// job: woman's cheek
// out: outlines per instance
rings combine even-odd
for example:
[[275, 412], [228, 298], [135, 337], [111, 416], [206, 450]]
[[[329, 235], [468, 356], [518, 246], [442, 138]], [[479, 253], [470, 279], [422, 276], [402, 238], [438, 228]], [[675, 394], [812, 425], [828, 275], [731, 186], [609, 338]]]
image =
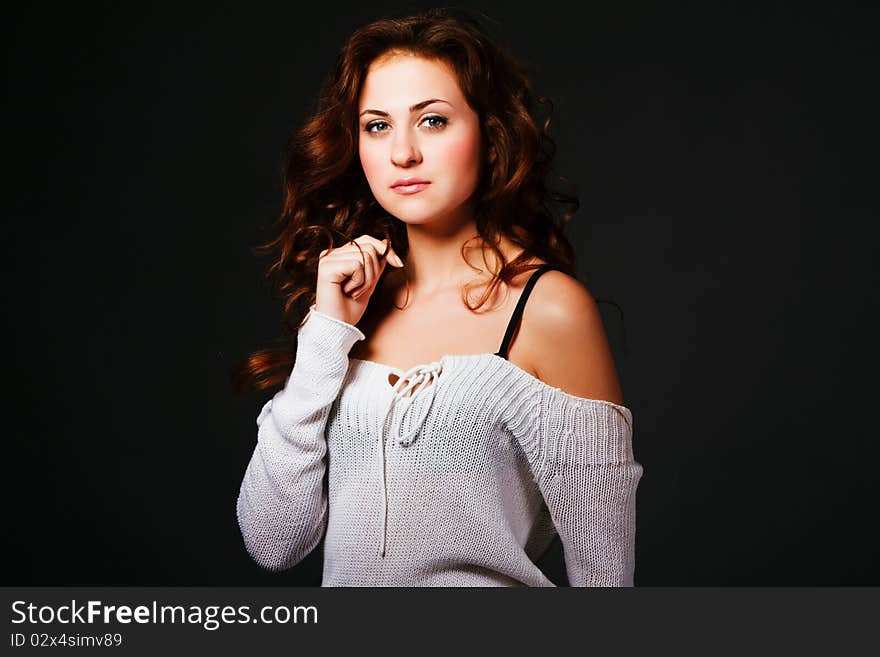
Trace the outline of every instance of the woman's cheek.
[[471, 174], [479, 168], [480, 151], [479, 150], [479, 140], [471, 137], [463, 139], [457, 140], [449, 144], [446, 155], [446, 161], [454, 165], [456, 170], [463, 173]]
[[360, 148], [360, 158], [362, 169], [369, 185], [375, 194], [378, 188], [381, 188], [380, 181], [376, 179], [379, 176], [380, 170], [377, 154], [371, 152], [371, 149], [364, 147]]

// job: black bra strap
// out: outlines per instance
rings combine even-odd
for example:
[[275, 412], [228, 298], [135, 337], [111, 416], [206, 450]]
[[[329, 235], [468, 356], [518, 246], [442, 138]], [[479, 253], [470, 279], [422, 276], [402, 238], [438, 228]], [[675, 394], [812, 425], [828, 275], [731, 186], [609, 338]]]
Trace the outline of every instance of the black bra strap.
[[520, 321], [526, 302], [536, 281], [544, 272], [558, 268], [549, 264], [544, 264], [535, 269], [527, 282], [520, 296], [506, 330], [501, 347], [495, 355], [507, 359], [508, 351], [511, 341]]

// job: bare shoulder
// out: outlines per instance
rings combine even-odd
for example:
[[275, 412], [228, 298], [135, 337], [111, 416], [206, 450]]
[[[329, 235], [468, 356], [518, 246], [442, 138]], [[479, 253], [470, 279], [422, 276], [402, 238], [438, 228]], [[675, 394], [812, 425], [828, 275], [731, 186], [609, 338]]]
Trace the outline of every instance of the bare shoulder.
[[539, 277], [526, 304], [522, 319], [526, 356], [541, 381], [572, 395], [588, 399], [604, 400], [623, 405], [624, 401], [617, 372], [597, 303], [588, 289], [578, 280], [560, 271], [550, 270]]

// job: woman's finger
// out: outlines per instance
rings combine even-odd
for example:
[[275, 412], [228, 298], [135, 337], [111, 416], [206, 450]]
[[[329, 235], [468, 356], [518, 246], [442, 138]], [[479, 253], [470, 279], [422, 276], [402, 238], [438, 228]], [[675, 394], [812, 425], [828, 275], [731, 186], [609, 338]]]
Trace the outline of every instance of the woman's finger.
[[379, 253], [376, 248], [370, 245], [366, 245], [364, 250], [365, 252], [365, 267], [366, 281], [359, 289], [354, 291], [353, 298], [358, 300], [365, 294], [371, 294], [377, 282], [379, 274], [381, 273], [381, 266], [379, 260]]
[[355, 289], [362, 285], [366, 279], [366, 275], [364, 263], [364, 259], [359, 250], [358, 252], [348, 256], [346, 270], [348, 274], [348, 279], [342, 284], [341, 291], [345, 294], [349, 294]]

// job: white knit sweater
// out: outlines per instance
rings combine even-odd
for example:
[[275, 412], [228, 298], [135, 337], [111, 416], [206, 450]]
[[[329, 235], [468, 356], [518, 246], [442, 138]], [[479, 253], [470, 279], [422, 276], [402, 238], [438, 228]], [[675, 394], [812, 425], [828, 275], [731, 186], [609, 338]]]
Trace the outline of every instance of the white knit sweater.
[[[404, 372], [390, 366], [348, 357], [352, 345], [366, 336], [356, 327], [312, 308], [299, 332], [295, 364], [285, 386], [264, 405], [257, 418], [257, 444], [242, 483], [237, 504], [238, 521], [249, 555], [266, 570], [284, 570], [297, 564], [325, 537], [323, 586], [554, 586], [535, 564], [558, 531], [563, 545], [567, 573], [571, 586], [633, 586], [636, 491], [643, 469], [632, 453], [632, 415], [628, 408], [610, 402], [577, 397], [544, 383], [496, 354], [451, 355]], [[394, 386], [388, 379], [390, 372], [400, 377]]]

